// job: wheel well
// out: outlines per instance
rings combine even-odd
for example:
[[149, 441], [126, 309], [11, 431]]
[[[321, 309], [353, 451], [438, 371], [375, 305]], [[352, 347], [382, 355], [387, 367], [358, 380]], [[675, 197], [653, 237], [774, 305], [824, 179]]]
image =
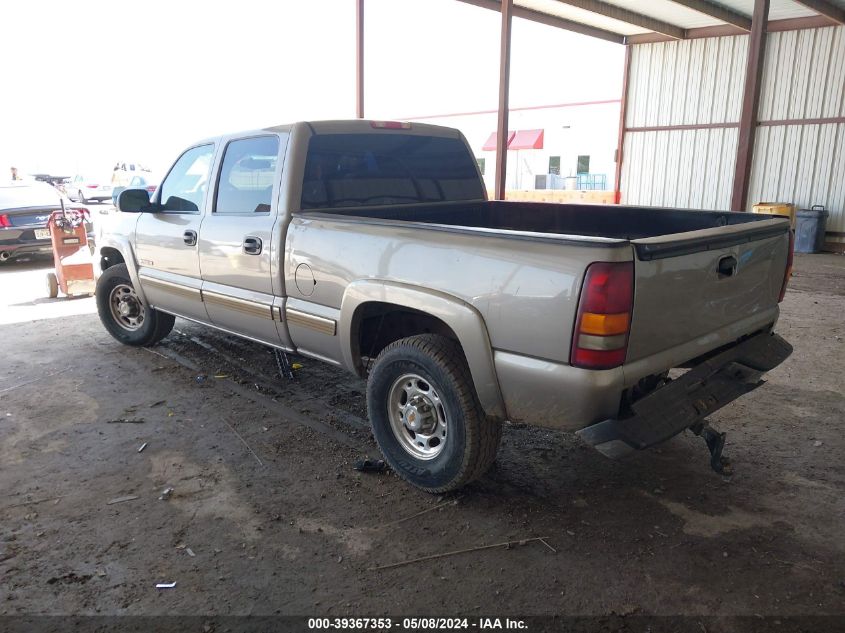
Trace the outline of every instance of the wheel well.
[[109, 247], [104, 247], [100, 249], [101, 259], [101, 270], [105, 270], [110, 267], [117, 264], [125, 263], [125, 260], [121, 253], [117, 249]]
[[394, 341], [411, 336], [429, 333], [441, 335], [454, 341], [460, 346], [459, 339], [453, 330], [443, 321], [427, 313], [395, 304], [379, 302], [368, 302], [358, 308], [353, 318], [352, 329], [352, 351], [356, 370], [363, 378], [368, 372], [369, 359], [374, 360], [382, 350]]

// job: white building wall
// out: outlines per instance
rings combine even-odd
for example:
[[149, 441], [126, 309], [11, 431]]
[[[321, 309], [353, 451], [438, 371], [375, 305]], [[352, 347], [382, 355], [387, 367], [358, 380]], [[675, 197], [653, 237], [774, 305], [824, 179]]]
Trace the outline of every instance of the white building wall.
[[[614, 189], [615, 153], [618, 137], [619, 101], [611, 102], [520, 110], [511, 111], [509, 115], [509, 130], [544, 129], [544, 145], [542, 149], [532, 150], [508, 151], [506, 188], [510, 190], [534, 190], [535, 176], [548, 173], [550, 156], [561, 156], [560, 176], [576, 175], [577, 156], [590, 155], [590, 173], [607, 175], [607, 189]], [[485, 151], [481, 148], [497, 125], [497, 116], [494, 112], [422, 119], [420, 121], [460, 129], [467, 139], [476, 157], [485, 159], [485, 182], [489, 190], [494, 189], [495, 167], [495, 151]]]

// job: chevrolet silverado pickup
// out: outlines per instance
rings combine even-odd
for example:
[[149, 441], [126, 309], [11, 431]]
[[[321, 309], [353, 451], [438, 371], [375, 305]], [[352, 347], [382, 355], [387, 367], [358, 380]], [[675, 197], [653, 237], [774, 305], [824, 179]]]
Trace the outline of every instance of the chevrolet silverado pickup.
[[424, 124], [357, 120], [297, 123], [209, 139], [189, 147], [175, 161], [153, 196], [144, 190], [124, 190], [118, 198], [119, 219], [98, 245], [103, 272], [97, 286], [97, 306], [103, 325], [120, 343], [151, 346], [170, 333], [176, 315], [264, 344], [343, 367], [367, 381], [368, 414], [376, 440], [387, 462], [402, 478], [431, 493], [452, 490], [480, 477], [494, 460], [504, 420], [570, 430], [611, 458], [658, 444], [689, 428], [705, 438], [717, 471], [724, 436], [707, 425], [706, 416], [761, 384], [761, 376], [792, 353], [789, 344], [773, 332], [792, 264], [791, 231], [787, 219], [743, 213], [652, 208], [489, 201], [475, 159], [460, 131]]

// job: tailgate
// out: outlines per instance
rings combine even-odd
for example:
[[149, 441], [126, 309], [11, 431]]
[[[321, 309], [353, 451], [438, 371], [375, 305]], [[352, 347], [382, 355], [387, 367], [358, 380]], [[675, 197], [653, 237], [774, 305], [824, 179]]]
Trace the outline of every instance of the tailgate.
[[[724, 344], [724, 335], [740, 322], [753, 323], [755, 328], [763, 327], [774, 319], [786, 268], [789, 243], [789, 221], [780, 219], [769, 219], [690, 232], [634, 240], [635, 282], [633, 313], [626, 364], [698, 340], [697, 355]], [[732, 340], [748, 332], [730, 332]]]

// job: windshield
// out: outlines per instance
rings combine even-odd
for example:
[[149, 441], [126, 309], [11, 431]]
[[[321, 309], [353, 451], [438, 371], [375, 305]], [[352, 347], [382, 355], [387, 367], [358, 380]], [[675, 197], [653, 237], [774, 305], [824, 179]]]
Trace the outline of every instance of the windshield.
[[301, 203], [302, 209], [389, 205], [484, 199], [484, 194], [476, 163], [463, 142], [459, 139], [401, 134], [327, 134], [313, 136], [309, 142]]
[[37, 182], [22, 185], [0, 186], [0, 209], [5, 209], [25, 207], [50, 206], [57, 206], [60, 202], [60, 195], [57, 190], [48, 184]]

